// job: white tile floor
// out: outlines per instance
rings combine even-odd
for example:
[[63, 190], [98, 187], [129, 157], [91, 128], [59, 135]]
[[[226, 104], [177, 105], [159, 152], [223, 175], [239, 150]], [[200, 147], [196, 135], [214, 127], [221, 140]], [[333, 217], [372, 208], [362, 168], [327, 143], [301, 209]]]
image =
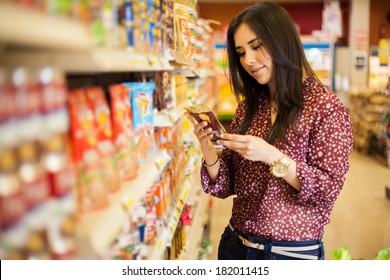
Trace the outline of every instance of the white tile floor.
[[[377, 251], [390, 246], [390, 200], [386, 199], [385, 190], [385, 186], [390, 184], [390, 168], [384, 166], [377, 161], [366, 155], [356, 152], [352, 152], [350, 159], [351, 167], [347, 175], [345, 186], [338, 199], [333, 210], [330, 223], [325, 228], [324, 240], [326, 259], [332, 259], [332, 251], [345, 245], [349, 247], [353, 259], [373, 259]], [[217, 259], [217, 249], [220, 236], [226, 226], [231, 214], [231, 207], [232, 199], [229, 198], [225, 200], [213, 199], [213, 207], [211, 229], [211, 239], [213, 243], [213, 248], [212, 259]]]

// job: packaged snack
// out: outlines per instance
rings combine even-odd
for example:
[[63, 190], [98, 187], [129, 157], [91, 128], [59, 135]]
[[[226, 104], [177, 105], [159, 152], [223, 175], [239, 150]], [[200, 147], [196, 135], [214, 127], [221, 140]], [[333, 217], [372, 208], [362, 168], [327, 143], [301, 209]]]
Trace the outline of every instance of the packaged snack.
[[[181, 74], [176, 74], [178, 75], [172, 75], [172, 82], [174, 86], [175, 93], [174, 95], [176, 99], [175, 101], [174, 99], [174, 103], [179, 104], [179, 106], [184, 104], [186, 105], [188, 104], [188, 100], [187, 96], [188, 92], [187, 87], [187, 79], [185, 75]], [[176, 104], [173, 104], [173, 108], [175, 105]]]
[[197, 122], [207, 121], [208, 125], [207, 127], [211, 127], [212, 129], [213, 138], [211, 140], [215, 148], [220, 149], [224, 147], [221, 145], [216, 144], [216, 142], [219, 138], [219, 135], [227, 131], [225, 129], [223, 126], [219, 121], [215, 115], [207, 106], [202, 104], [197, 104], [199, 105], [189, 106], [184, 108], [195, 118]]
[[154, 99], [154, 107], [158, 110], [173, 109], [176, 105], [176, 100], [175, 95], [172, 89], [172, 83], [171, 79], [174, 79], [175, 76], [172, 77], [170, 73], [167, 71], [157, 71], [159, 72], [155, 72], [154, 79], [155, 84]]
[[134, 26], [134, 47], [137, 51], [142, 52], [149, 52], [149, 31], [150, 27], [149, 25], [149, 21], [147, 17], [147, 0], [139, 0], [133, 2], [133, 6], [134, 20], [133, 18]]
[[174, 22], [173, 24], [174, 5], [173, 1], [166, 0], [162, 0], [161, 3], [162, 19], [163, 31], [162, 36], [163, 40], [162, 44], [164, 49], [167, 50], [174, 50]]
[[9, 149], [0, 151], [0, 230], [10, 226], [14, 224], [22, 218], [26, 210], [26, 206], [23, 197], [21, 185], [17, 172], [17, 166], [16, 157], [15, 153], [13, 149]]
[[23, 196], [27, 208], [31, 209], [46, 201], [49, 197], [49, 185], [47, 176], [40, 163], [39, 160], [38, 146], [33, 142], [28, 142], [22, 144], [17, 147], [17, 153], [19, 161], [19, 166], [18, 173], [20, 180], [21, 178]]
[[89, 104], [94, 114], [97, 128], [97, 147], [101, 157], [103, 178], [105, 185], [109, 192], [114, 192], [120, 189], [117, 167], [117, 162], [115, 159], [116, 150], [112, 141], [113, 133], [111, 122], [111, 113], [102, 88], [98, 87], [92, 87], [87, 89], [86, 95]]
[[68, 140], [66, 135], [57, 134], [47, 139], [42, 144], [45, 154], [42, 160], [47, 172], [48, 179], [50, 192], [50, 196], [59, 198], [67, 194], [74, 187], [75, 183], [75, 176], [74, 169], [69, 159], [68, 152]]
[[155, 132], [155, 136], [156, 146], [160, 149], [166, 149], [167, 153], [171, 156], [173, 156], [173, 150], [172, 135], [172, 131], [171, 127], [164, 127], [157, 129]]
[[70, 191], [74, 187], [75, 181], [75, 175], [69, 159], [69, 141], [68, 137], [69, 125], [69, 116], [67, 106], [67, 92], [65, 82], [65, 76], [63, 72], [51, 67], [45, 67], [39, 72], [40, 82], [39, 86], [42, 93], [42, 109], [43, 125], [44, 129], [41, 132], [40, 146], [42, 149], [42, 163], [46, 171], [48, 177], [50, 193], [51, 197], [61, 197]]
[[109, 88], [111, 102], [112, 118], [112, 122], [114, 135], [113, 139], [117, 149], [117, 154], [116, 156], [120, 180], [123, 181], [133, 179], [137, 176], [139, 167], [138, 160], [135, 160], [136, 156], [135, 135], [133, 126], [131, 104], [129, 101], [129, 93], [126, 86], [120, 84], [118, 85], [111, 85]]
[[112, 46], [121, 49], [126, 47], [128, 43], [127, 24], [125, 17], [126, 16], [125, 12], [126, 6], [125, 7], [126, 2], [122, 1], [111, 1], [111, 3], [105, 3], [105, 7], [103, 13], [104, 20], [103, 21], [106, 31], [106, 35], [108, 35], [107, 40], [108, 46]]
[[190, 57], [192, 51], [192, 47], [190, 30], [188, 25], [189, 19], [189, 10], [186, 5], [178, 3], [174, 3], [174, 48], [178, 53], [182, 54], [186, 57]]
[[137, 82], [133, 82], [129, 83], [125, 83], [129, 90], [131, 101], [133, 120], [136, 137], [137, 152], [140, 163], [145, 163], [148, 156], [155, 154], [156, 149], [155, 146], [154, 132], [153, 111], [153, 93], [155, 86], [154, 82], [141, 83]]
[[78, 207], [80, 212], [84, 212], [104, 207], [108, 205], [108, 200], [107, 191], [104, 185], [104, 181], [102, 177], [101, 163], [101, 159], [97, 149], [97, 134], [95, 121], [93, 113], [87, 104], [84, 92], [80, 89], [74, 89], [69, 94], [69, 103], [71, 123], [71, 134], [73, 153], [73, 159], [77, 168], [77, 191]]
[[135, 26], [134, 22], [134, 18], [133, 1], [130, 1], [128, 0], [124, 2], [124, 6], [125, 22], [127, 37], [127, 45], [129, 49], [133, 49], [134, 47], [134, 26]]

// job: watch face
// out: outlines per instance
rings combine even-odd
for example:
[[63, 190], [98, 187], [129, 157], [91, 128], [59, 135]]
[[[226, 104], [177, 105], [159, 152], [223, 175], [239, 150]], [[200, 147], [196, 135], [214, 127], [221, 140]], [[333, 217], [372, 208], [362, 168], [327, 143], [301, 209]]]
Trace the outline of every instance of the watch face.
[[272, 173], [277, 177], [282, 177], [287, 174], [288, 168], [288, 166], [284, 164], [279, 162], [280, 163], [275, 164], [272, 169]]

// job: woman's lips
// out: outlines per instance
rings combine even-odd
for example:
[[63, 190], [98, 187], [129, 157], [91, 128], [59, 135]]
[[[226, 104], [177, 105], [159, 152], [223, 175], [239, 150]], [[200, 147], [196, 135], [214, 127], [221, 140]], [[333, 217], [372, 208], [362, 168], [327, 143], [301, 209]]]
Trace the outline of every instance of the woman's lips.
[[264, 66], [260, 67], [258, 67], [251, 70], [252, 74], [257, 74], [261, 71], [260, 70], [264, 68]]

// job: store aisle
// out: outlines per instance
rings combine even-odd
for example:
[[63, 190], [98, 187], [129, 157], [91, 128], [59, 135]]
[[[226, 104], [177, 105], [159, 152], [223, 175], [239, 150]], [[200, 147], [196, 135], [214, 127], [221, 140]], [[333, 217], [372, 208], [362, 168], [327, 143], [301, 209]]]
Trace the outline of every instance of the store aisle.
[[[375, 160], [365, 155], [355, 151], [351, 155], [350, 159], [351, 167], [348, 173], [344, 188], [333, 210], [330, 223], [325, 228], [325, 234], [324, 238], [326, 259], [332, 259], [332, 250], [339, 248], [345, 245], [349, 247], [353, 259], [373, 259], [376, 253], [383, 248], [390, 247], [390, 200], [386, 199], [385, 192], [385, 186], [390, 184], [390, 169], [382, 165]], [[211, 238], [214, 246], [211, 258], [216, 260], [217, 256], [217, 248], [220, 236], [226, 226], [231, 214], [231, 209], [232, 197], [225, 200], [213, 199], [213, 204]]]

